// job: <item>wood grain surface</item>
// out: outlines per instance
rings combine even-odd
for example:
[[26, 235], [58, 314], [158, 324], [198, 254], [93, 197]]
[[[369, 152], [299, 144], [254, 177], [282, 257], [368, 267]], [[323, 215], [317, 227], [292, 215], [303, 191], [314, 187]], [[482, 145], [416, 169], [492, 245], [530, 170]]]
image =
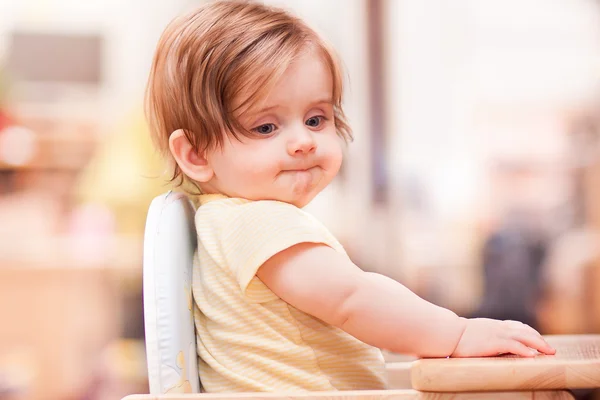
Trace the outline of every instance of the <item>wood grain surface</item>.
[[558, 335], [545, 337], [550, 344], [558, 350], [554, 356], [540, 355], [533, 358], [525, 358], [509, 355], [496, 357], [476, 358], [424, 359], [413, 362], [411, 373], [412, 388], [420, 391], [449, 392], [515, 390], [600, 388], [600, 335]]
[[572, 400], [573, 396], [568, 391], [520, 391], [504, 392], [434, 393], [421, 392], [413, 390], [390, 390], [386, 391], [363, 391], [341, 392], [324, 392], [297, 394], [269, 393], [246, 393], [212, 394], [166, 395], [133, 395], [125, 397], [121, 400], [232, 400], [236, 399], [259, 400], [277, 400], [281, 399], [290, 400], [480, 400], [489, 400], [493, 399], [504, 400]]

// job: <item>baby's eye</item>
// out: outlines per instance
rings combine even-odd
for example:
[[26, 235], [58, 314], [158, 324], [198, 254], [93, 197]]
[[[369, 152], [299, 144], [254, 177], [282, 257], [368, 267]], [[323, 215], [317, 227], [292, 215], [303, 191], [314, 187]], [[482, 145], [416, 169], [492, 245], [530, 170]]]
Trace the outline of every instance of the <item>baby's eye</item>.
[[318, 127], [322, 122], [324, 118], [325, 117], [320, 116], [316, 116], [310, 118], [305, 121], [305, 124], [310, 127]]
[[274, 124], [270, 123], [268, 124], [264, 124], [252, 129], [252, 131], [253, 131], [261, 135], [267, 135], [272, 133], [275, 131], [276, 127]]

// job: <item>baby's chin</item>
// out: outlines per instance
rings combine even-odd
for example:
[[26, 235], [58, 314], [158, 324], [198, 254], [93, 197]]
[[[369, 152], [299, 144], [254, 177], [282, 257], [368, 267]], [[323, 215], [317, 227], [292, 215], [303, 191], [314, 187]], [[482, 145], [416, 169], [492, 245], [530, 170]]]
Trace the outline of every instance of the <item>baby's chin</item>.
[[290, 204], [295, 206], [299, 208], [303, 208], [311, 202], [321, 190], [316, 189], [301, 193], [294, 192], [290, 190], [281, 191], [277, 194], [273, 193], [269, 195], [265, 194], [265, 196], [255, 197], [250, 200], [258, 200], [277, 201]]
[[292, 191], [286, 200], [282, 200], [288, 203], [292, 204], [299, 208], [302, 208], [308, 205], [324, 188], [319, 185], [315, 185], [308, 190], [301, 192], [296, 192]]
[[278, 201], [294, 205], [299, 208], [302, 208], [309, 204], [328, 184], [326, 175], [319, 171], [312, 171], [311, 175], [307, 173], [293, 173], [285, 174], [271, 186], [260, 192], [256, 192], [251, 196], [239, 196], [251, 200], [258, 201], [263, 200]]
[[309, 204], [316, 196], [317, 195], [314, 195], [309, 197], [300, 199], [296, 199], [290, 202], [289, 203], [299, 208], [303, 208]]

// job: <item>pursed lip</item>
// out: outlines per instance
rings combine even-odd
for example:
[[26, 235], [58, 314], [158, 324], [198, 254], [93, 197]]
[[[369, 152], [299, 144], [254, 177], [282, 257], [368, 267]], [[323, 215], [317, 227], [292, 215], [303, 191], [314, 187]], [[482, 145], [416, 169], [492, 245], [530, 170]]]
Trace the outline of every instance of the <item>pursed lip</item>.
[[309, 167], [303, 168], [297, 168], [283, 169], [276, 175], [279, 176], [287, 174], [300, 173], [304, 173], [309, 172], [315, 170], [320, 167], [318, 165], [314, 165]]
[[281, 172], [304, 172], [309, 171], [318, 167], [319, 166], [310, 166], [312, 167], [300, 168], [296, 168], [286, 169]]

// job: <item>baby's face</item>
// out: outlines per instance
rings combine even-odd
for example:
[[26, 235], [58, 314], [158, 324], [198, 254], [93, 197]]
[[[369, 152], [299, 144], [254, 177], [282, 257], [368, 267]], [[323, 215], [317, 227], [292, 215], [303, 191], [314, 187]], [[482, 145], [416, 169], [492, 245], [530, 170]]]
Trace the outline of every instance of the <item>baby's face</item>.
[[316, 52], [308, 51], [294, 61], [256, 112], [247, 113], [239, 120], [245, 128], [253, 131], [257, 137], [227, 138], [223, 146], [207, 153], [207, 160], [214, 172], [213, 178], [201, 186], [204, 191], [255, 200], [277, 200], [303, 207], [331, 182], [339, 170], [342, 160], [342, 140], [335, 132], [332, 98], [333, 81], [329, 69]]

